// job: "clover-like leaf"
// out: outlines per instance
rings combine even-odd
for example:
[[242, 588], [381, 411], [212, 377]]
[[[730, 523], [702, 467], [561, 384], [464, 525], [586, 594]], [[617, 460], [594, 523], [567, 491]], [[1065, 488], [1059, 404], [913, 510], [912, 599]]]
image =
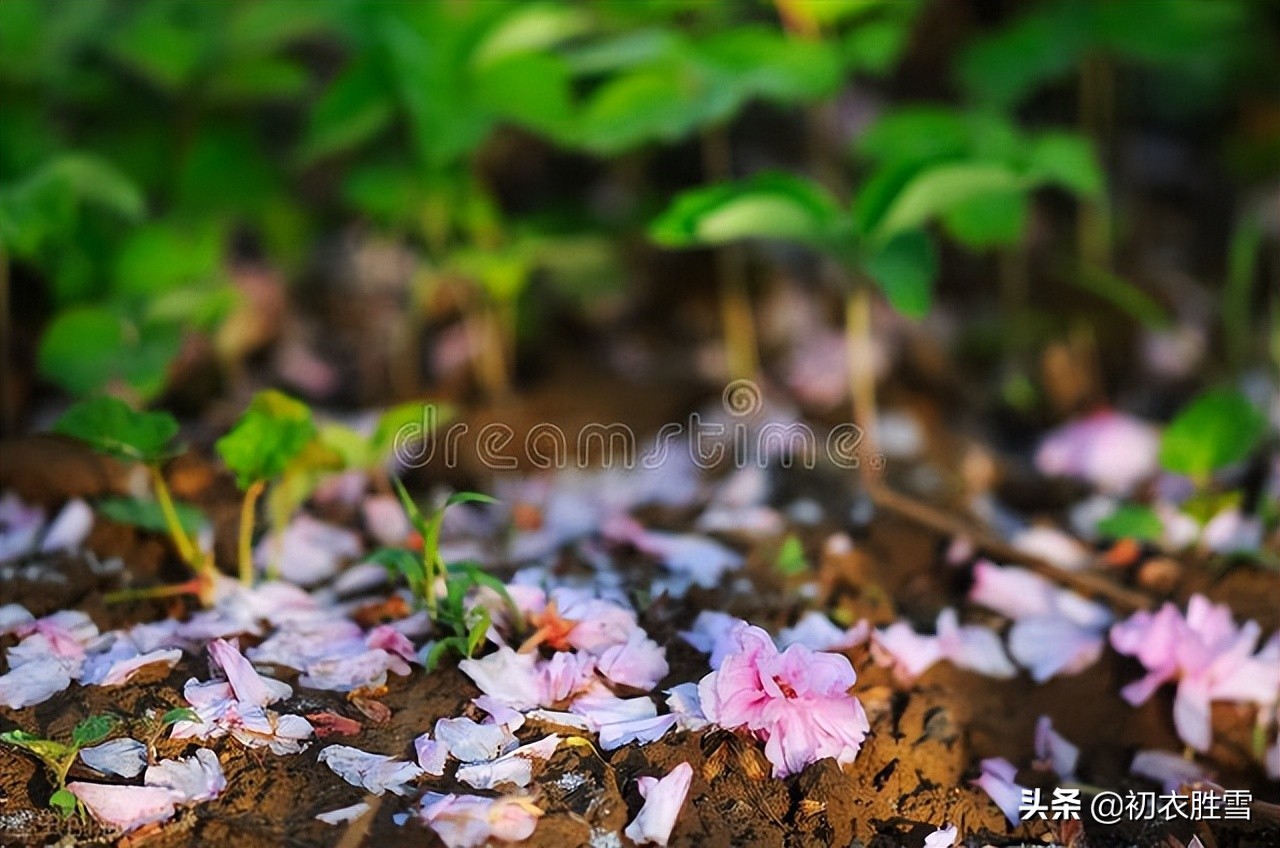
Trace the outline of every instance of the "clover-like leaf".
[[123, 401], [108, 395], [78, 402], [64, 413], [53, 426], [54, 432], [80, 439], [98, 451], [125, 461], [136, 461], [153, 464], [163, 461], [174, 452], [173, 440], [180, 429], [177, 422], [169, 413], [153, 411], [136, 411]]
[[310, 409], [303, 403], [275, 390], [267, 390], [256, 395], [245, 413], [230, 432], [217, 441], [216, 450], [225, 463], [236, 475], [239, 486], [243, 489], [258, 481], [270, 480], [281, 475], [293, 460], [305, 449], [317, 432]]
[[1100, 536], [1116, 539], [1131, 539], [1143, 542], [1154, 542], [1160, 539], [1164, 531], [1163, 524], [1159, 516], [1149, 507], [1133, 504], [1125, 504], [1096, 524], [1095, 529]]

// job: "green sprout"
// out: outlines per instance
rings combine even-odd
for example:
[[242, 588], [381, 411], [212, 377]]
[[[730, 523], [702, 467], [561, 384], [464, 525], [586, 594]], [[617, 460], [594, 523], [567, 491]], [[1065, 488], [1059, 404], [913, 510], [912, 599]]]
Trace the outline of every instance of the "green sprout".
[[188, 707], [176, 707], [161, 713], [156, 710], [149, 710], [143, 721], [145, 729], [142, 740], [146, 746], [148, 763], [154, 765], [158, 758], [156, 746], [161, 736], [173, 725], [181, 721], [199, 722], [199, 716], [194, 710]]
[[[473, 562], [446, 564], [440, 552], [439, 543], [444, 515], [449, 506], [465, 503], [497, 503], [493, 498], [479, 493], [461, 492], [451, 495], [442, 507], [429, 517], [424, 515], [398, 479], [392, 480], [407, 516], [422, 539], [422, 551], [418, 553], [405, 548], [384, 548], [374, 553], [372, 560], [381, 564], [392, 574], [403, 576], [416, 600], [430, 614], [432, 621], [444, 627], [450, 633], [436, 642], [428, 653], [427, 666], [430, 670], [451, 650], [465, 657], [471, 657], [483, 642], [491, 622], [489, 611], [481, 605], [466, 606], [466, 598], [471, 589], [482, 586], [491, 589], [501, 597], [511, 612], [513, 623], [518, 621], [515, 605], [502, 581], [484, 571]], [[437, 584], [443, 578], [445, 591], [443, 597], [438, 596]]]
[[106, 509], [108, 515], [135, 517], [137, 523], [154, 527], [158, 523], [166, 530], [179, 556], [195, 573], [194, 581], [160, 589], [130, 590], [109, 595], [109, 601], [178, 594], [195, 594], [206, 604], [211, 599], [217, 571], [211, 556], [200, 549], [194, 538], [191, 507], [175, 502], [163, 474], [163, 464], [179, 451], [173, 442], [179, 430], [177, 421], [168, 413], [157, 411], [136, 411], [123, 401], [108, 395], [75, 403], [54, 425], [53, 432], [79, 439], [97, 451], [126, 463], [141, 463], [148, 470], [155, 502], [137, 502], [127, 507], [117, 502], [108, 502]]
[[222, 460], [235, 474], [238, 485], [244, 494], [241, 508], [237, 549], [239, 574], [242, 584], [251, 585], [253, 580], [252, 544], [257, 502], [269, 484], [282, 477], [291, 464], [299, 458], [312, 442], [317, 432], [310, 409], [303, 403], [275, 390], [267, 390], [257, 394], [232, 430], [217, 441], [215, 447]]
[[76, 796], [66, 788], [67, 775], [82, 748], [99, 743], [109, 735], [117, 722], [116, 716], [108, 714], [99, 714], [80, 721], [74, 728], [69, 742], [60, 742], [43, 738], [19, 729], [0, 734], [0, 742], [28, 751], [40, 760], [54, 783], [55, 789], [48, 803], [65, 816], [82, 809]]

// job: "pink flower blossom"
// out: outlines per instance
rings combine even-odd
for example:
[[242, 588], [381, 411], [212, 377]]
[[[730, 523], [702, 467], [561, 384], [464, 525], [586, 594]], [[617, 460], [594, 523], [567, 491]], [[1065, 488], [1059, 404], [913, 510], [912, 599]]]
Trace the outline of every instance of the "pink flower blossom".
[[624, 833], [629, 839], [638, 844], [654, 844], [666, 847], [691, 785], [693, 769], [688, 762], [677, 764], [665, 777], [659, 778], [644, 776], [637, 779], [637, 787], [644, 800], [644, 804], [634, 820], [625, 828]]
[[765, 741], [765, 753], [779, 778], [797, 772], [818, 759], [833, 757], [841, 764], [852, 763], [870, 726], [859, 702], [847, 692], [857, 678], [851, 665], [842, 655], [813, 652], [797, 644], [780, 653], [767, 633], [751, 625], [736, 632], [737, 650], [727, 655], [718, 669], [703, 678], [698, 687], [702, 708], [708, 720], [728, 729], [746, 728]]
[[1123, 688], [1121, 694], [1134, 706], [1144, 703], [1164, 682], [1178, 682], [1174, 703], [1174, 722], [1180, 738], [1198, 751], [1208, 750], [1211, 740], [1210, 703], [1215, 700], [1251, 702], [1265, 707], [1275, 704], [1280, 682], [1280, 636], [1271, 639], [1260, 653], [1254, 654], [1262, 629], [1253, 620], [1237, 627], [1228, 606], [1214, 604], [1198, 594], [1190, 599], [1185, 617], [1172, 603], [1167, 603], [1154, 613], [1142, 611], [1111, 628], [1111, 645], [1122, 654], [1133, 656], [1147, 669], [1147, 675]]
[[1126, 494], [1156, 471], [1159, 436], [1158, 431], [1149, 424], [1131, 416], [1104, 409], [1080, 420], [1069, 423], [1049, 434], [1039, 447], [1035, 459], [1037, 468], [1046, 476], [1066, 476], [1086, 481], [1109, 493]]

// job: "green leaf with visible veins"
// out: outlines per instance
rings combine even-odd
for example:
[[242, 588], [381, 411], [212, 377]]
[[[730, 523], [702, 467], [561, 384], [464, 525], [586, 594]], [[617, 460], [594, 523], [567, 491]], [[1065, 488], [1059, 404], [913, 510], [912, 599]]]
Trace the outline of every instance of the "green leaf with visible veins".
[[73, 744], [78, 748], [97, 743], [108, 736], [117, 723], [116, 717], [108, 714], [99, 714], [85, 719], [78, 723], [73, 730], [72, 737]]
[[80, 439], [98, 451], [125, 461], [137, 461], [152, 464], [162, 461], [174, 452], [173, 441], [179, 430], [177, 421], [168, 412], [138, 412], [123, 401], [113, 397], [103, 396], [79, 402], [64, 413], [53, 426], [54, 432]]

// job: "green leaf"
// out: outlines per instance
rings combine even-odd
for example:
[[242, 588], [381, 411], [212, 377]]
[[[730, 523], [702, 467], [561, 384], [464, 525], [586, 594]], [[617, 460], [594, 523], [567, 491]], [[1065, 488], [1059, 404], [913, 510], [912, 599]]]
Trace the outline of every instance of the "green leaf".
[[983, 163], [963, 163], [959, 164], [942, 164], [925, 169], [908, 181], [886, 210], [882, 219], [875, 226], [872, 236], [885, 240], [917, 228], [965, 203], [987, 196], [1005, 194], [1022, 190], [1026, 184], [1012, 169], [1004, 165]]
[[178, 352], [181, 340], [181, 326], [162, 321], [133, 321], [109, 309], [97, 307], [82, 307], [63, 311], [51, 322], [40, 342], [38, 361], [40, 374], [75, 396], [126, 387], [141, 400], [150, 400], [164, 389], [170, 365]]
[[1158, 459], [1165, 470], [1186, 475], [1204, 484], [1214, 472], [1243, 460], [1258, 446], [1267, 433], [1267, 419], [1244, 395], [1234, 389], [1216, 389], [1200, 395], [1179, 413], [1163, 432]]
[[[162, 510], [157, 502], [149, 499], [121, 497], [109, 497], [96, 502], [95, 508], [99, 513], [115, 522], [131, 525], [153, 532], [166, 533], [169, 529]], [[189, 536], [194, 537], [208, 524], [207, 518], [199, 508], [189, 503], [175, 501], [174, 505], [180, 525]]]
[[357, 59], [337, 77], [320, 97], [312, 111], [299, 156], [304, 163], [358, 147], [383, 132], [392, 122], [395, 105], [390, 85], [373, 63]]
[[747, 239], [766, 239], [820, 243], [832, 238], [844, 219], [832, 199], [814, 183], [788, 174], [764, 173], [743, 181], [716, 185], [684, 192], [650, 225], [650, 236], [659, 244], [670, 247], [722, 244]]
[[1029, 203], [1025, 193], [1018, 191], [1010, 191], [989, 194], [961, 202], [942, 215], [942, 222], [948, 234], [963, 245], [972, 249], [980, 250], [998, 246], [1019, 244], [1023, 240], [1029, 216]]
[[1027, 176], [1032, 182], [1057, 186], [1082, 197], [1095, 198], [1102, 193], [1104, 185], [1102, 170], [1089, 140], [1079, 134], [1060, 132], [1045, 132], [1034, 138], [1027, 153]]
[[425, 664], [425, 670], [429, 673], [437, 667], [441, 659], [451, 651], [466, 656], [467, 640], [459, 636], [449, 636], [434, 643], [428, 652]]
[[107, 714], [100, 714], [84, 719], [75, 726], [72, 733], [72, 743], [76, 748], [80, 748], [97, 743], [108, 736], [117, 723], [117, 717]]
[[1132, 539], [1144, 542], [1157, 542], [1163, 535], [1163, 524], [1159, 516], [1150, 507], [1125, 503], [1110, 515], [1098, 522], [1095, 528], [1096, 532], [1104, 537], [1116, 539]]
[[99, 451], [122, 460], [156, 464], [171, 455], [175, 449], [173, 443], [179, 429], [177, 421], [165, 411], [137, 411], [117, 398], [103, 396], [76, 403], [59, 418], [52, 428], [54, 432], [80, 439]]
[[564, 60], [554, 55], [533, 53], [509, 56], [485, 65], [474, 80], [476, 102], [499, 118], [554, 138], [568, 138], [572, 131], [573, 112], [570, 71]]
[[904, 232], [862, 258], [862, 267], [882, 291], [895, 310], [908, 317], [921, 318], [928, 313], [932, 299], [933, 286], [937, 273], [937, 257], [932, 241], [922, 231]]
[[392, 577], [401, 576], [405, 578], [414, 594], [420, 594], [420, 590], [424, 588], [425, 574], [421, 558], [413, 552], [402, 548], [384, 548], [376, 551], [369, 557], [369, 561], [382, 565]]
[[489, 610], [482, 606], [477, 606], [471, 611], [474, 618], [467, 631], [465, 655], [469, 658], [473, 656], [478, 648], [483, 645], [491, 623]]
[[199, 716], [193, 709], [186, 707], [179, 707], [168, 710], [161, 718], [160, 722], [162, 726], [168, 726], [182, 721], [195, 722], [199, 720]]
[[481, 493], [464, 491], [454, 493], [449, 496], [445, 503], [444, 508], [455, 505], [467, 503], [492, 504], [497, 504], [498, 500], [488, 495]]
[[64, 817], [69, 816], [77, 809], [79, 802], [78, 798], [70, 791], [64, 788], [60, 788], [51, 795], [49, 801], [49, 805], [54, 808], [59, 810]]
[[400, 480], [393, 477], [392, 482], [402, 506], [414, 527], [425, 538], [430, 531], [429, 522], [423, 514]]
[[516, 7], [496, 24], [476, 47], [472, 55], [474, 67], [483, 68], [515, 55], [542, 52], [586, 33], [592, 28], [592, 18], [586, 9], [545, 3], [528, 3]]
[[803, 545], [798, 536], [790, 533], [784, 540], [777, 554], [775, 561], [775, 569], [785, 577], [791, 577], [807, 573], [809, 569], [809, 564], [804, 551]]
[[216, 450], [226, 465], [236, 474], [238, 484], [243, 490], [257, 481], [271, 480], [279, 477], [315, 436], [316, 430], [310, 409], [303, 403], [275, 390], [267, 390], [257, 394], [244, 414], [231, 431], [216, 442]]
[[155, 297], [182, 287], [211, 285], [222, 278], [223, 233], [219, 226], [211, 222], [197, 227], [192, 227], [169, 223], [154, 223], [134, 230], [119, 250], [113, 271], [113, 291], [120, 296]]

